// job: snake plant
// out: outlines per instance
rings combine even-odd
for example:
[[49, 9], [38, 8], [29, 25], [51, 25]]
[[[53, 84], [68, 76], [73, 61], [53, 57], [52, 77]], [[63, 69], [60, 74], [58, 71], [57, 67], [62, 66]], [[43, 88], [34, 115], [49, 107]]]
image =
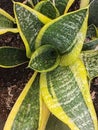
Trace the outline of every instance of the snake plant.
[[74, 11], [68, 12], [69, 9], [76, 0], [28, 0], [23, 3], [13, 1], [14, 18], [9, 14], [2, 9], [0, 9], [0, 33], [1, 35], [7, 32], [19, 33], [25, 45], [25, 49], [21, 49], [13, 47], [8, 46], [4, 46], [0, 47], [0, 67], [7, 68], [12, 68], [18, 66], [27, 62], [28, 66], [26, 67], [33, 69], [34, 73], [31, 78], [26, 85], [17, 100], [9, 115], [4, 127], [4, 130], [61, 130], [98, 130], [98, 124], [96, 115], [90, 94], [90, 90], [89, 83], [93, 78], [98, 76], [98, 50], [96, 49], [98, 44], [98, 30], [95, 24], [88, 25], [89, 12], [89, 8], [92, 4], [88, 1], [82, 0], [80, 2], [80, 8]]

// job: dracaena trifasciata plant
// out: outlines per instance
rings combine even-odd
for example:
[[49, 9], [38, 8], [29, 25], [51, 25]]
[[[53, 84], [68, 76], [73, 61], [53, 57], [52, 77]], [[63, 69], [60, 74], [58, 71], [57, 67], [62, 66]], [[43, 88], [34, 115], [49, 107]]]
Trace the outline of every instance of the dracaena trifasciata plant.
[[[89, 83], [94, 77], [98, 76], [98, 51], [95, 49], [98, 44], [98, 35], [96, 26], [93, 24], [88, 26], [89, 8], [90, 7], [86, 5], [90, 2], [81, 1], [80, 4], [81, 9], [67, 13], [70, 8], [74, 1], [75, 0], [47, 0], [41, 1], [33, 0], [29, 0], [23, 3], [15, 2], [13, 0], [13, 6], [15, 18], [11, 16], [6, 12], [0, 8], [0, 34], [3, 34], [7, 32], [19, 33], [23, 41], [25, 46], [25, 50], [17, 48], [4, 46], [0, 47], [0, 67], [7, 68], [11, 68], [22, 64], [28, 61], [28, 67], [34, 70], [34, 73], [31, 78], [26, 85], [23, 90], [11, 111], [5, 124], [4, 130], [61, 130], [98, 130], [97, 118], [91, 98], [89, 88]], [[17, 28], [12, 27], [16, 23]]]

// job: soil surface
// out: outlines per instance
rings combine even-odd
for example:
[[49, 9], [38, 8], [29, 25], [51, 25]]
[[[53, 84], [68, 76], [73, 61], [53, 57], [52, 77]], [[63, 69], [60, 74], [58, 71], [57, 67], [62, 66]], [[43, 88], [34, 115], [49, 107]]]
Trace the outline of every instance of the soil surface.
[[[27, 64], [25, 64], [11, 69], [6, 69], [0, 68], [0, 130], [3, 130], [4, 125], [9, 113], [11, 110], [15, 102], [23, 89], [25, 85], [28, 81], [32, 75], [34, 71], [26, 68]], [[17, 35], [12, 33], [7, 33], [5, 34], [0, 36], [0, 46], [13, 46], [21, 48], [24, 48], [24, 45], [18, 33]], [[91, 94], [92, 98], [95, 108], [98, 117], [98, 78], [95, 78], [91, 83]], [[6, 11], [14, 17], [13, 11], [12, 4], [11, 0], [0, 0], [0, 8], [4, 9]], [[79, 7], [78, 4], [78, 0], [76, 0], [76, 1], [73, 6], [74, 7], [69, 10], [76, 9]], [[14, 1], [23, 2], [23, 0], [22, 0], [16, 0]]]

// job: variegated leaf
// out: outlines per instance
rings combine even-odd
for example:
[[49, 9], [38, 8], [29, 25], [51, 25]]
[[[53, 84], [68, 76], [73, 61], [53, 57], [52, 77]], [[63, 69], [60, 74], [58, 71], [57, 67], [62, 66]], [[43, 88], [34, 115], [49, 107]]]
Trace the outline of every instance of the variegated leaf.
[[69, 126], [70, 129], [75, 130], [98, 130], [97, 118], [95, 112], [94, 108], [90, 94], [87, 80], [85, 67], [84, 66], [81, 60], [77, 60], [73, 65], [65, 67], [66, 66], [60, 66], [54, 70], [50, 72], [41, 74], [40, 82], [41, 90], [42, 95], [45, 102], [51, 112], [59, 119]]
[[75, 0], [51, 0], [56, 7], [59, 11], [61, 15], [67, 12], [68, 10]]
[[40, 47], [36, 50], [35, 51], [32, 55], [28, 66], [29, 67], [32, 69], [33, 69], [39, 72], [46, 72], [50, 71], [54, 69], [58, 66], [60, 61], [60, 57], [56, 49], [50, 45], [44, 45]]
[[4, 127], [4, 130], [43, 130], [45, 127], [47, 119], [48, 119], [49, 113], [48, 109], [47, 109], [42, 100], [40, 92], [39, 83], [39, 74], [37, 75], [36, 71], [29, 81], [23, 90], [16, 102], [9, 115]]
[[40, 2], [33, 8], [36, 10], [48, 17], [52, 19], [53, 19], [59, 16], [60, 15], [58, 9], [53, 5], [51, 1], [46, 1], [48, 0], [44, 1], [46, 0]]
[[86, 51], [81, 54], [83, 62], [84, 62], [87, 72], [89, 78], [92, 79], [93, 79], [93, 78], [98, 76], [98, 50], [96, 51], [92, 50], [94, 51]]
[[12, 32], [17, 33], [18, 31], [18, 29], [17, 28], [13, 28], [15, 20], [14, 19], [12, 16], [2, 9], [0, 7], [0, 35], [5, 33], [8, 32]]
[[36, 37], [38, 35], [39, 31], [42, 27], [42, 26], [50, 21], [51, 20], [47, 17], [46, 17], [40, 13], [29, 7], [23, 4], [18, 2], [14, 2], [14, 10], [16, 21], [19, 31], [20, 34], [25, 45], [27, 57], [29, 57], [30, 59], [31, 54], [34, 50], [34, 46]]
[[80, 10], [70, 13], [63, 15], [56, 19], [51, 22], [50, 22], [43, 27], [40, 31], [36, 39], [36, 43], [35, 44], [36, 48], [40, 46], [40, 45], [49, 44], [53, 46], [58, 50], [61, 55], [63, 55], [61, 61], [64, 65], [64, 63], [67, 65], [71, 64], [76, 60], [79, 55], [82, 48], [83, 44], [86, 34], [87, 27], [88, 13], [88, 9], [86, 8], [81, 10]]
[[2, 46], [4, 47], [0, 47], [0, 67], [6, 68], [10, 68], [18, 66], [27, 62], [28, 62], [28, 58], [26, 57], [25, 50], [17, 48], [6, 46]]

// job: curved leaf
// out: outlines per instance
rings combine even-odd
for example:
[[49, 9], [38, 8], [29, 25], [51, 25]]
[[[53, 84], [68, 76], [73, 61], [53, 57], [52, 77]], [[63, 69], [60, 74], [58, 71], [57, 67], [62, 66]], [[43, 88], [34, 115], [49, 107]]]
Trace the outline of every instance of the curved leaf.
[[[35, 128], [35, 130], [37, 130], [38, 126], [39, 118], [39, 108], [40, 110], [39, 103], [39, 86], [38, 82], [39, 76], [36, 77], [37, 73], [34, 73], [34, 74], [29, 81], [20, 95], [10, 113], [4, 127], [4, 130], [12, 130], [16, 129], [21, 130], [28, 130], [32, 128], [32, 129]], [[37, 96], [38, 98], [35, 97]], [[31, 101], [32, 99], [32, 103]], [[25, 125], [24, 123], [25, 121]]]
[[7, 12], [0, 8], [0, 35], [5, 33], [8, 32], [12, 32], [16, 33], [19, 31], [15, 28], [13, 28], [14, 24], [15, 21], [13, 17], [7, 13]]
[[50, 0], [53, 2], [54, 6], [57, 6], [55, 7], [59, 10], [60, 14], [61, 15], [67, 12], [70, 7], [75, 0]]
[[38, 74], [35, 72], [29, 81], [26, 85], [22, 92], [18, 98], [8, 117], [4, 127], [4, 130], [44, 130], [45, 127], [49, 116], [49, 112], [42, 99], [41, 96], [39, 85], [39, 74]]
[[86, 37], [90, 39], [93, 39], [98, 37], [98, 31], [95, 25], [93, 24], [92, 24], [88, 26]]
[[52, 19], [53, 19], [59, 16], [60, 15], [59, 12], [55, 6], [53, 6], [53, 4], [49, 1], [42, 1], [38, 3], [34, 8], [36, 10], [48, 17]]
[[6, 68], [10, 68], [15, 67], [22, 64], [27, 62], [28, 60], [25, 53], [25, 50], [17, 48], [5, 46], [1, 47], [0, 48], [0, 67]]
[[86, 68], [87, 72], [89, 78], [92, 79], [98, 76], [98, 51], [86, 51], [81, 54], [81, 55]]
[[72, 58], [74, 62], [79, 55], [82, 48], [86, 33], [87, 27], [88, 12], [86, 7], [86, 9], [79, 10], [74, 12], [63, 15], [56, 19], [51, 22], [50, 22], [43, 27], [40, 31], [36, 39], [36, 43], [35, 44], [36, 48], [40, 46], [40, 45], [49, 44], [53, 46], [58, 50], [61, 55], [64, 55], [61, 62], [63, 62], [63, 59], [66, 60], [65, 64], [68, 65], [72, 63], [73, 62], [69, 59]]
[[98, 46], [98, 38], [95, 39], [83, 44], [83, 46], [82, 51], [91, 50], [96, 50]]
[[29, 7], [23, 4], [18, 2], [14, 2], [14, 10], [16, 21], [19, 31], [20, 35], [21, 35], [22, 39], [24, 42], [26, 49], [27, 58], [28, 57], [30, 57], [32, 52], [34, 51], [34, 45], [36, 37], [39, 31], [42, 27], [42, 26], [50, 21], [51, 20], [47, 17], [46, 17], [40, 13]]
[[[4, 127], [4, 130], [43, 130], [43, 128], [45, 128], [46, 121], [49, 115], [49, 111], [48, 110], [44, 104], [40, 97], [39, 78], [39, 74], [38, 74], [35, 72], [23, 90], [16, 102], [9, 115]], [[43, 118], [42, 116], [43, 113]]]
[[69, 126], [72, 130], [96, 130], [98, 129], [97, 118], [95, 112], [90, 94], [86, 75], [86, 71], [84, 66], [81, 60], [77, 60], [73, 65], [65, 67], [66, 66], [60, 66], [54, 70], [50, 72], [41, 74], [40, 82], [41, 90], [42, 95], [45, 102], [50, 111], [59, 119]]
[[50, 71], [57, 67], [60, 61], [60, 55], [59, 57], [57, 50], [56, 52], [55, 48], [50, 45], [44, 45], [40, 47], [32, 54], [28, 67], [29, 67], [39, 72], [45, 72]]

